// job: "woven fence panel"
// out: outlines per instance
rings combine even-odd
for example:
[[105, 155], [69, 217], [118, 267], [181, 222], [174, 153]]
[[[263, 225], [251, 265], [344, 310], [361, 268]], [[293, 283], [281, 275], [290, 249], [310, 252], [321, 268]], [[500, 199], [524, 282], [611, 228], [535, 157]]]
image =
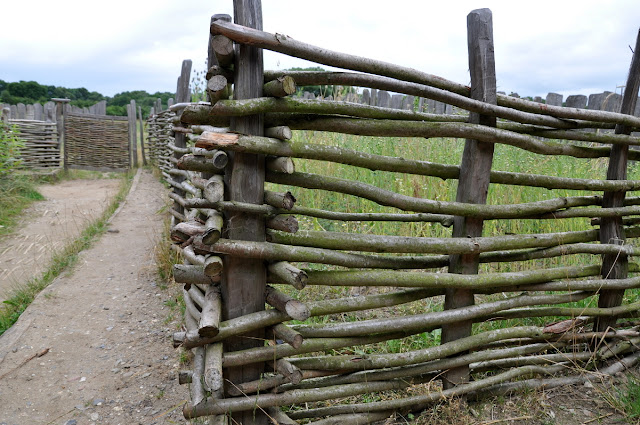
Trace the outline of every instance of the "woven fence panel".
[[60, 148], [55, 123], [32, 120], [9, 120], [9, 124], [15, 126], [18, 132], [18, 137], [25, 143], [21, 150], [20, 157], [22, 161], [21, 167], [27, 169], [33, 170], [52, 169], [60, 167], [61, 163]]
[[69, 113], [65, 116], [65, 164], [67, 168], [71, 168], [103, 171], [122, 171], [130, 168], [129, 124], [126, 118], [109, 116], [90, 116]]

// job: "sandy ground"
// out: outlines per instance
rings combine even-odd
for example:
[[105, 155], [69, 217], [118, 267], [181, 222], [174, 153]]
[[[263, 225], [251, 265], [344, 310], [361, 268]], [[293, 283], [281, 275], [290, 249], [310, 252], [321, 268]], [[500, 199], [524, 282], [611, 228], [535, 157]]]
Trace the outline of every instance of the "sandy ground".
[[64, 425], [113, 424], [162, 424], [185, 423], [180, 408], [187, 396], [187, 388], [177, 385], [178, 354], [172, 347], [170, 337], [177, 324], [167, 319], [171, 311], [164, 304], [170, 295], [158, 287], [153, 252], [163, 226], [160, 212], [165, 204], [166, 193], [162, 185], [149, 173], [143, 171], [137, 178], [124, 206], [112, 220], [110, 230], [90, 249], [82, 253], [79, 263], [72, 272], [59, 277], [34, 302], [21, 317], [17, 324], [0, 337], [0, 424], [13, 425], [47, 424]]
[[7, 293], [14, 285], [24, 283], [42, 273], [49, 264], [54, 253], [76, 238], [89, 222], [97, 218], [105, 209], [109, 201], [117, 192], [119, 181], [114, 179], [103, 179], [99, 180], [71, 180], [52, 185], [43, 185], [37, 188], [47, 200], [36, 203], [23, 214], [22, 222], [16, 234], [0, 239], [0, 301], [5, 298]]

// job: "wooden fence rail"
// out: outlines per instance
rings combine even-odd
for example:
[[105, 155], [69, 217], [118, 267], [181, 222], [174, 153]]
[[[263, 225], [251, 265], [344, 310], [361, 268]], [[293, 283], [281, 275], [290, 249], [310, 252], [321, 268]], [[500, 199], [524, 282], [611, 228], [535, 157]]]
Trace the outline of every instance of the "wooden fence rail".
[[[395, 412], [406, 413], [447, 397], [505, 393], [520, 388], [550, 387], [587, 380], [589, 375], [574, 374], [575, 367], [598, 367], [601, 373], [614, 374], [639, 361], [640, 303], [622, 296], [640, 287], [639, 266], [632, 261], [640, 252], [629, 240], [640, 236], [637, 220], [640, 200], [625, 193], [638, 190], [640, 182], [626, 179], [626, 161], [639, 158], [629, 147], [640, 144], [640, 118], [634, 116], [640, 81], [638, 55], [634, 54], [621, 113], [547, 105], [495, 93], [491, 13], [487, 8], [474, 11], [468, 16], [471, 87], [408, 68], [331, 51], [261, 31], [260, 2], [235, 0], [236, 24], [223, 14], [212, 17], [207, 104], [178, 103], [149, 119], [151, 157], [175, 191], [171, 238], [185, 262], [174, 266], [175, 281], [184, 285], [186, 330], [174, 333], [174, 344], [194, 351], [193, 369], [180, 374], [181, 383], [190, 383], [191, 402], [184, 407], [185, 417], [212, 416], [213, 423], [266, 424], [269, 416], [281, 423], [369, 423], [385, 419]], [[406, 157], [392, 157], [313, 142], [314, 131], [292, 139], [292, 129], [380, 136], [391, 141], [401, 137], [452, 137], [468, 139], [459, 166]], [[294, 161], [318, 161], [377, 171], [439, 177], [459, 181], [457, 200], [428, 199], [336, 175], [296, 171]], [[401, 110], [352, 102], [290, 98], [296, 86], [328, 83], [387, 90], [449, 104], [468, 111], [460, 115], [436, 114], [413, 109]], [[491, 171], [493, 147], [502, 144], [528, 151], [536, 158], [555, 154], [576, 162], [588, 158], [610, 158], [607, 179]], [[382, 235], [369, 232], [317, 231], [307, 224], [318, 218], [332, 222], [416, 222], [453, 228], [453, 237]], [[337, 204], [331, 211], [297, 203], [295, 194], [302, 188], [346, 194], [387, 207], [378, 213], [354, 213]], [[299, 73], [263, 72], [258, 49], [268, 49], [355, 72]], [[532, 199], [519, 203], [486, 203], [489, 185], [578, 189], [584, 192]], [[544, 221], [554, 224], [551, 232], [482, 235], [483, 223], [497, 219], [506, 223]], [[576, 217], [590, 218], [593, 230], [567, 231], [562, 224]], [[416, 343], [417, 335], [434, 335], [441, 330], [440, 344]], [[395, 392], [374, 402], [359, 402], [359, 394]], [[379, 346], [407, 343], [402, 352], [380, 353]], [[352, 288], [335, 295], [323, 287]], [[232, 72], [233, 53], [244, 55]], [[428, 383], [417, 395], [407, 388]], [[234, 99], [229, 99], [228, 84], [234, 84]], [[517, 271], [500, 271], [507, 262]], [[184, 139], [184, 144], [173, 141], [174, 135]]]

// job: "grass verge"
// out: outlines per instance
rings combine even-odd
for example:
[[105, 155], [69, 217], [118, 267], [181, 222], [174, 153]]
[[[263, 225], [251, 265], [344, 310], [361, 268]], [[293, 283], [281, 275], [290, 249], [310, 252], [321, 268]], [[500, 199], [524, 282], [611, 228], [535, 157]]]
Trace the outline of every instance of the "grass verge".
[[131, 186], [134, 174], [130, 172], [123, 178], [117, 193], [101, 216], [89, 224], [78, 237], [53, 255], [49, 266], [43, 274], [17, 287], [10, 292], [0, 307], [0, 335], [10, 328], [40, 292], [44, 289], [58, 276], [76, 264], [80, 252], [90, 247], [107, 229], [108, 220], [125, 198]]
[[13, 231], [22, 211], [34, 202], [45, 198], [35, 189], [37, 181], [30, 177], [17, 175], [16, 177], [0, 180], [0, 191], [3, 195], [0, 198], [0, 236], [5, 235]]

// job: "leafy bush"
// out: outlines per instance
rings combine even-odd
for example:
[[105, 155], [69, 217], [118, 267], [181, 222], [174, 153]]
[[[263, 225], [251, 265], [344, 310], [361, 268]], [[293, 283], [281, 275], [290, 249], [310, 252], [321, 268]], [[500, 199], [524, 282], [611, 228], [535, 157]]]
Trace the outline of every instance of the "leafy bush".
[[20, 165], [21, 161], [19, 154], [24, 145], [24, 142], [18, 138], [16, 128], [4, 122], [0, 122], [0, 178], [4, 178], [10, 174]]

